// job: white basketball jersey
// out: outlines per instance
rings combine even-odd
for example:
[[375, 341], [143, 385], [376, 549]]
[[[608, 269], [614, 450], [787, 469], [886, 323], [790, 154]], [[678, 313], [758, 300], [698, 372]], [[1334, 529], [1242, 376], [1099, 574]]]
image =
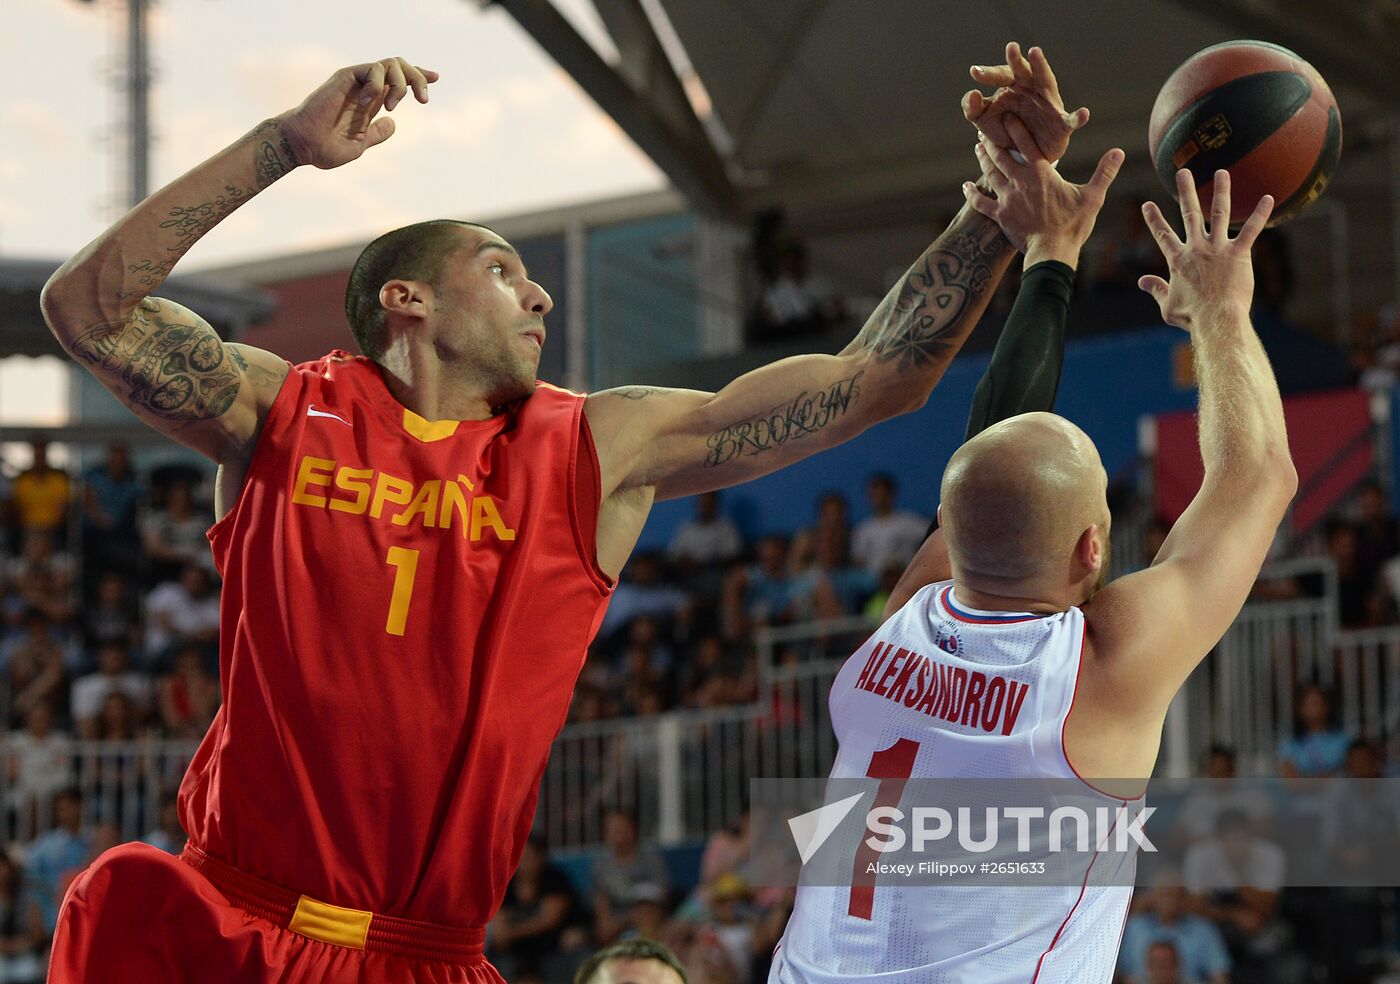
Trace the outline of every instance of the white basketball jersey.
[[[956, 602], [951, 581], [923, 587], [846, 662], [832, 685], [829, 706], [839, 748], [831, 778], [993, 779], [1000, 778], [1068, 779], [1081, 806], [1117, 808], [1134, 802], [1101, 793], [1079, 779], [1065, 755], [1061, 734], [1074, 697], [1084, 638], [1084, 616], [1077, 608], [1049, 615], [975, 611]], [[825, 984], [876, 979], [885, 984], [1106, 984], [1111, 980], [1130, 898], [1135, 854], [1090, 852], [1062, 860], [1084, 872], [1062, 871], [1050, 884], [1011, 887], [1005, 884], [909, 885], [881, 877], [857, 905], [857, 888], [802, 885], [770, 973], [769, 984]]]

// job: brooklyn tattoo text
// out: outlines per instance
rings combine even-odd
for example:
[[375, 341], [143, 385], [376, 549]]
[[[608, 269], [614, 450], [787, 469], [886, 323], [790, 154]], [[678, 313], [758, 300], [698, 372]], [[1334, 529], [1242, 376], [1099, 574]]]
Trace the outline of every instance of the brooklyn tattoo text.
[[815, 393], [803, 392], [790, 401], [775, 406], [766, 413], [725, 426], [707, 438], [708, 452], [704, 460], [704, 466], [713, 467], [743, 456], [752, 456], [776, 449], [791, 441], [817, 434], [843, 416], [858, 397], [862, 371]]

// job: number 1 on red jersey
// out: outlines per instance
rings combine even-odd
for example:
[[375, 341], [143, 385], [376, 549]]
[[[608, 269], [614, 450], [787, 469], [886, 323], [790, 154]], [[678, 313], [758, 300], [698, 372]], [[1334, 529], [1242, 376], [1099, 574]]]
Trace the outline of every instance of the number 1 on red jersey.
[[419, 551], [395, 546], [388, 549], [387, 562], [395, 568], [395, 573], [388, 616], [386, 622], [386, 633], [403, 637], [415, 579]]

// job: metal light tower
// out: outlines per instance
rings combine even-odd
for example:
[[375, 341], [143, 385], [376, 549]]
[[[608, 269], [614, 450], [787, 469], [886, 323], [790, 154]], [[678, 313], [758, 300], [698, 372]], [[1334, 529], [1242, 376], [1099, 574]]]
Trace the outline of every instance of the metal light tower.
[[149, 181], [150, 129], [149, 122], [149, 103], [150, 71], [146, 15], [150, 0], [127, 0], [128, 14], [127, 22], [128, 48], [126, 83], [127, 88], [129, 175], [128, 204], [134, 205], [145, 199], [150, 192]]
[[[149, 106], [150, 72], [147, 15], [152, 0], [125, 0], [127, 11], [127, 59], [122, 79], [126, 92], [126, 128], [128, 163], [126, 204], [130, 206], [139, 203], [150, 193], [149, 166], [150, 141]], [[95, 0], [79, 0], [90, 4]]]

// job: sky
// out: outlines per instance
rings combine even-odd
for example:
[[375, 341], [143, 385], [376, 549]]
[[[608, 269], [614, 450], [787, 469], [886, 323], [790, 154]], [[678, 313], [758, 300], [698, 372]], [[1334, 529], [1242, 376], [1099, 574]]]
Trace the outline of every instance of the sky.
[[[396, 225], [445, 214], [491, 217], [662, 186], [659, 171], [500, 8], [481, 9], [474, 0], [160, 0], [152, 6], [153, 121], [152, 184], [157, 188], [225, 146], [267, 117], [293, 107], [338, 67], [395, 55], [442, 73], [426, 107], [408, 99], [393, 113], [398, 132], [356, 162], [331, 171], [300, 169], [232, 216], [195, 247], [178, 268], [186, 272], [226, 262], [366, 239]], [[0, 256], [66, 258], [120, 215], [124, 189], [123, 107], [117, 85], [125, 49], [125, 3], [120, 0], [6, 0], [0, 54], [16, 80], [0, 102]], [[587, 0], [567, 0], [558, 4], [586, 31], [597, 25]]]
[[[340, 67], [397, 55], [441, 73], [426, 106], [407, 99], [394, 111], [396, 134], [355, 162], [329, 172], [302, 167], [209, 232], [181, 262], [176, 272], [357, 241], [409, 222], [446, 215], [484, 219], [660, 187], [666, 182], [652, 163], [504, 11], [464, 0], [159, 0], [149, 10], [153, 69], [151, 185], [157, 189], [270, 117], [293, 107]], [[0, 98], [0, 257], [62, 260], [99, 235], [125, 208], [124, 105], [120, 87], [126, 48], [126, 4], [121, 0], [4, 0], [0, 55], [15, 81]], [[0, 422], [59, 423], [67, 417], [66, 371], [56, 359], [0, 361]], [[606, 54], [613, 50], [588, 0], [555, 0], [568, 18]]]

